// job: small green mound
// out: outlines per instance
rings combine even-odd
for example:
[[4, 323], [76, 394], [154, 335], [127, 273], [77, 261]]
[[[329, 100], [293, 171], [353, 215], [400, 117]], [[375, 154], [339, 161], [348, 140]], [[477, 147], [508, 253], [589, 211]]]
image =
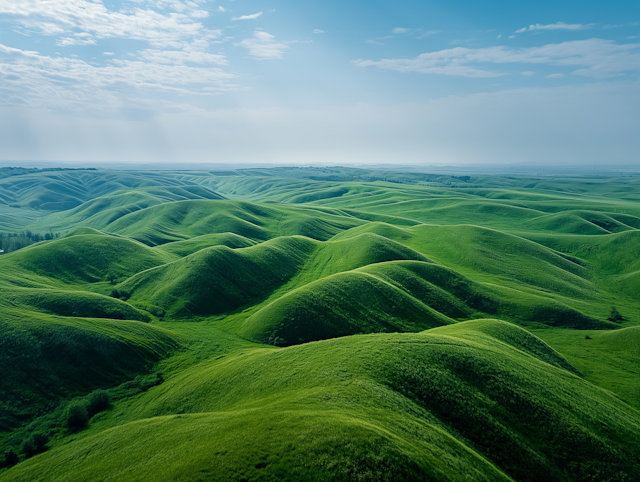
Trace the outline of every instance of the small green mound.
[[233, 249], [249, 247], [256, 244], [254, 241], [239, 235], [232, 233], [215, 233], [196, 237], [182, 241], [177, 241], [161, 245], [153, 249], [183, 257], [192, 254], [204, 248], [215, 246], [226, 246]]
[[578, 373], [576, 369], [561, 355], [536, 336], [522, 328], [510, 323], [499, 320], [489, 319], [480, 319], [463, 322], [453, 325], [436, 328], [430, 331], [431, 334], [444, 334], [471, 340], [475, 339], [479, 333], [483, 333], [499, 341], [507, 344], [547, 363], [574, 373]]
[[74, 291], [48, 290], [17, 289], [3, 291], [2, 297], [44, 313], [67, 317], [100, 318], [106, 318], [120, 320], [133, 320], [149, 322], [150, 318], [147, 314], [135, 308], [123, 301], [95, 293]]
[[317, 249], [302, 269], [300, 278], [297, 282], [308, 281], [314, 281], [330, 275], [366, 266], [390, 261], [405, 260], [427, 262], [431, 261], [422, 254], [395, 241], [374, 233], [364, 233], [353, 237], [318, 243]]
[[333, 240], [340, 240], [352, 238], [367, 233], [373, 233], [393, 240], [400, 241], [408, 239], [412, 237], [412, 233], [406, 229], [386, 223], [374, 221], [365, 224], [340, 233], [333, 238]]
[[528, 319], [546, 324], [550, 326], [578, 329], [582, 330], [597, 329], [613, 329], [617, 327], [614, 323], [598, 319], [587, 315], [571, 307], [553, 301], [549, 301], [545, 304], [539, 304], [532, 307], [528, 315]]
[[453, 322], [449, 318], [425, 305], [395, 286], [363, 272], [353, 271], [327, 277], [286, 294], [249, 317], [240, 328], [239, 332], [242, 336], [264, 343], [284, 346], [362, 333], [419, 331]]
[[79, 227], [70, 231], [63, 236], [61, 237], [68, 237], [80, 235], [104, 235], [106, 234], [96, 229], [89, 227]]
[[126, 278], [140, 271], [166, 263], [164, 257], [138, 242], [113, 236], [82, 234], [34, 245], [15, 252], [1, 260], [10, 269], [30, 272], [65, 283], [89, 283]]
[[372, 274], [398, 287], [423, 303], [450, 317], [459, 319], [471, 317], [475, 311], [486, 313], [497, 313], [500, 308], [500, 299], [481, 284], [475, 282], [448, 268], [431, 263], [408, 261], [400, 261], [391, 263], [383, 263], [366, 267], [362, 271]]
[[234, 250], [224, 246], [218, 246], [207, 248], [169, 264], [141, 272], [117, 287], [130, 293], [133, 302], [145, 302], [161, 307], [171, 316], [182, 317], [212, 315], [231, 312], [251, 303], [258, 302], [295, 275], [308, 256], [316, 247], [316, 243], [310, 239], [299, 237], [289, 237], [275, 239], [253, 247]]
[[607, 230], [595, 224], [590, 222], [579, 216], [570, 212], [568, 213], [559, 213], [551, 214], [530, 220], [523, 224], [523, 228], [538, 231], [550, 231], [556, 233], [567, 233], [585, 235], [595, 235], [608, 234]]

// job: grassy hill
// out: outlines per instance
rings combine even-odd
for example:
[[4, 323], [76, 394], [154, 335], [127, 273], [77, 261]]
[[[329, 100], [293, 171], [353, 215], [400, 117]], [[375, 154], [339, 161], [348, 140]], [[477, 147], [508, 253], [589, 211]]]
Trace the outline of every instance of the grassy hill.
[[556, 178], [405, 172], [340, 167], [252, 169], [224, 173], [187, 171], [19, 170], [0, 176], [0, 232], [61, 233], [0, 257], [0, 481], [171, 480], [395, 480], [632, 481], [640, 479], [640, 236], [640, 183], [637, 178]]
[[210, 480], [274, 480], [284, 477], [311, 480], [392, 480], [403, 479], [452, 480], [582, 480], [595, 473], [603, 480], [632, 480], [640, 475], [637, 457], [640, 444], [638, 412], [579, 378], [564, 359], [538, 339], [513, 325], [493, 320], [479, 320], [413, 334], [355, 336], [281, 349], [256, 349], [194, 366], [146, 393], [127, 408], [127, 418], [117, 422], [107, 415], [91, 430], [72, 441], [22, 463], [7, 473], [13, 480], [139, 480], [152, 472], [176, 480], [192, 480], [198, 477]]

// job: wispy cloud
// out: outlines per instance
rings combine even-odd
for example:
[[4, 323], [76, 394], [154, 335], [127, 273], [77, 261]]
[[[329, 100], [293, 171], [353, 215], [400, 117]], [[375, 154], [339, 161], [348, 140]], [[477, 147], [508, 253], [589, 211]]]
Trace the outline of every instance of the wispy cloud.
[[554, 24], [532, 24], [527, 27], [524, 27], [515, 31], [515, 33], [523, 33], [528, 31], [545, 30], [568, 30], [572, 31], [590, 29], [594, 24], [567, 24], [563, 22], [558, 22]]
[[441, 30], [429, 30], [431, 31], [417, 32], [415, 37], [418, 39], [422, 39], [427, 37], [441, 33]]
[[0, 86], [0, 103], [7, 105], [28, 105], [47, 108], [70, 110], [110, 109], [116, 105], [126, 104], [132, 98], [118, 94], [117, 86], [126, 86], [131, 89], [138, 91], [145, 94], [153, 90], [179, 94], [209, 94], [215, 91], [228, 90], [239, 88], [229, 82], [236, 77], [217, 68], [187, 66], [181, 61], [160, 63], [157, 58], [147, 62], [144, 58], [137, 60], [112, 60], [102, 66], [93, 65], [79, 59], [41, 55], [37, 52], [13, 48], [0, 44], [0, 73], [4, 78]]
[[220, 12], [225, 12], [228, 10], [222, 6], [218, 6], [217, 10]]
[[470, 77], [497, 77], [506, 74], [479, 67], [479, 64], [543, 64], [573, 68], [572, 74], [600, 78], [612, 76], [627, 72], [640, 72], [640, 43], [618, 45], [611, 40], [591, 39], [580, 41], [572, 41], [524, 49], [513, 49], [502, 46], [476, 49], [456, 48], [421, 54], [415, 58], [371, 60], [355, 60], [354, 64], [361, 67], [373, 66], [378, 68], [403, 72], [415, 72]]
[[264, 13], [261, 11], [254, 14], [239, 16], [241, 17], [234, 17], [231, 19], [235, 21], [240, 20], [251, 20], [256, 19], [262, 15]]
[[320, 34], [327, 33], [324, 30], [318, 29], [314, 29], [313, 32], [315, 34]]
[[85, 45], [96, 45], [96, 40], [88, 33], [78, 33], [71, 37], [64, 37], [57, 40], [57, 45], [62, 46]]
[[393, 31], [394, 34], [401, 34], [406, 33], [410, 30], [408, 28], [404, 28], [396, 27], [398, 28], [394, 28]]
[[277, 42], [274, 36], [266, 32], [259, 30], [255, 30], [252, 38], [243, 40], [237, 45], [239, 45], [249, 50], [250, 55], [259, 59], [279, 59], [283, 58], [284, 51], [290, 47], [286, 44]]

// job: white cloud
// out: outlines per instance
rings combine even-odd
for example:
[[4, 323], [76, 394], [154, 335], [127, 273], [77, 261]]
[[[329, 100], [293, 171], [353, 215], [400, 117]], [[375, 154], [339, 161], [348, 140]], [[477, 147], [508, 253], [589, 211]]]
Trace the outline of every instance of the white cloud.
[[502, 46], [476, 49], [462, 48], [461, 47], [422, 54], [414, 58], [402, 59], [383, 59], [379, 61], [365, 60], [355, 60], [354, 64], [363, 67], [373, 66], [383, 69], [405, 72], [417, 72], [470, 77], [496, 77], [505, 74], [478, 67], [478, 64], [506, 64], [510, 63], [529, 64], [543, 64], [575, 68], [572, 74], [600, 78], [617, 75], [626, 72], [640, 72], [640, 43], [616, 45], [613, 41], [600, 39], [589, 39], [591, 40], [571, 41], [524, 49], [513, 49]]
[[313, 32], [315, 34], [320, 34], [327, 33], [324, 30], [318, 29], [314, 29]]
[[501, 33], [500, 35], [499, 33], [496, 38], [499, 39], [502, 37]]
[[226, 12], [227, 10], [227, 9], [221, 6], [218, 6], [217, 10], [220, 12]]
[[240, 20], [251, 20], [256, 19], [262, 15], [264, 13], [261, 11], [254, 14], [249, 15], [245, 15], [238, 17], [234, 17], [231, 19], [235, 21]]
[[227, 63], [225, 56], [220, 54], [213, 54], [195, 49], [187, 49], [181, 50], [155, 50], [151, 49], [143, 50], [138, 52], [138, 57], [148, 62], [163, 64], [181, 64], [190, 63], [201, 64], [214, 63], [220, 65], [226, 65]]
[[564, 76], [564, 74], [560, 73], [553, 73], [555, 74], [551, 74], [544, 77], [552, 79], [559, 78], [563, 78]]
[[[184, 59], [175, 59], [171, 62], [162, 63], [150, 53], [151, 62], [142, 60], [113, 60], [103, 66], [96, 66], [75, 58], [51, 57], [34, 52], [8, 47], [0, 44], [0, 76], [5, 78], [0, 84], [0, 103], [7, 105], [24, 105], [41, 108], [84, 111], [89, 110], [108, 110], [120, 105], [126, 105], [136, 98], [136, 90], [141, 97], [155, 91], [181, 94], [209, 94], [214, 91], [238, 89], [235, 85], [229, 83], [235, 76], [217, 68], [205, 67], [195, 67], [184, 65]], [[135, 90], [126, 95], [119, 93], [123, 86]]]
[[252, 38], [242, 40], [238, 45], [248, 49], [251, 56], [261, 59], [281, 59], [285, 50], [289, 48], [289, 46], [285, 44], [276, 42], [274, 36], [266, 32], [259, 30], [255, 30]]
[[530, 26], [519, 29], [514, 33], [523, 33], [528, 31], [545, 30], [568, 30], [572, 31], [588, 29], [594, 25], [592, 24], [567, 24], [563, 22], [558, 22], [554, 24], [548, 24], [544, 25], [540, 24], [531, 24]]
[[530, 77], [536, 74], [534, 73], [536, 72], [530, 71], [525, 71], [521, 73], [523, 76]]
[[421, 39], [437, 34], [441, 32], [440, 30], [430, 30], [432, 31], [427, 31], [420, 33], [419, 32], [416, 36], [417, 39]]
[[401, 34], [406, 33], [410, 30], [406, 28], [401, 28], [397, 27], [399, 28], [394, 28], [393, 31], [394, 34]]
[[0, 15], [28, 30], [40, 32], [45, 35], [55, 35], [66, 34], [65, 38], [58, 43], [62, 45], [78, 45], [77, 41], [72, 41], [73, 37], [80, 33], [90, 35], [84, 39], [85, 45], [89, 39], [123, 38], [146, 41], [158, 48], [167, 47], [177, 48], [184, 39], [195, 37], [215, 38], [220, 35], [220, 30], [207, 30], [199, 20], [208, 16], [208, 12], [199, 8], [198, 4], [193, 2], [184, 3], [176, 0], [169, 3], [158, 0], [154, 3], [159, 8], [176, 10], [165, 14], [151, 9], [133, 8], [116, 11], [108, 9], [100, 0], [61, 0], [45, 2], [37, 0], [0, 0]]
[[92, 45], [96, 45], [96, 40], [87, 36], [83, 36], [77, 35], [73, 37], [64, 37], [57, 40], [57, 45], [62, 46], [73, 46]]
[[103, 55], [106, 56], [112, 56], [116, 54], [113, 52], [103, 52]]

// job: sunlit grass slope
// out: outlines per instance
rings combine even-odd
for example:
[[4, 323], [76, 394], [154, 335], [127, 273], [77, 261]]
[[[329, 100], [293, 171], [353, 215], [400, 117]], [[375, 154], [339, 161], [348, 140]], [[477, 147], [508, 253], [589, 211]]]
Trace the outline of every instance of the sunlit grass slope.
[[0, 480], [34, 481], [147, 480], [151, 473], [169, 480], [457, 480], [580, 481], [595, 477], [599, 480], [633, 480], [640, 476], [640, 414], [617, 398], [579, 378], [566, 360], [532, 335], [512, 325], [500, 321], [478, 320], [413, 334], [384, 334], [348, 337], [280, 349], [256, 349], [190, 367], [129, 405], [124, 420], [104, 418], [83, 436], [33, 458], [0, 475]]
[[558, 348], [585, 377], [600, 386], [612, 391], [636, 408], [640, 410], [640, 327], [635, 326], [613, 331], [599, 331], [577, 332], [570, 330], [559, 330], [553, 329], [535, 330], [535, 333], [549, 343]]
[[0, 266], [5, 276], [4, 281], [12, 281], [19, 284], [27, 284], [33, 281], [47, 284], [76, 283], [91, 283], [113, 279], [126, 278], [142, 270], [163, 264], [170, 258], [164, 253], [155, 251], [140, 243], [126, 238], [97, 234], [80, 234], [55, 240], [42, 242], [3, 256], [0, 260]]

